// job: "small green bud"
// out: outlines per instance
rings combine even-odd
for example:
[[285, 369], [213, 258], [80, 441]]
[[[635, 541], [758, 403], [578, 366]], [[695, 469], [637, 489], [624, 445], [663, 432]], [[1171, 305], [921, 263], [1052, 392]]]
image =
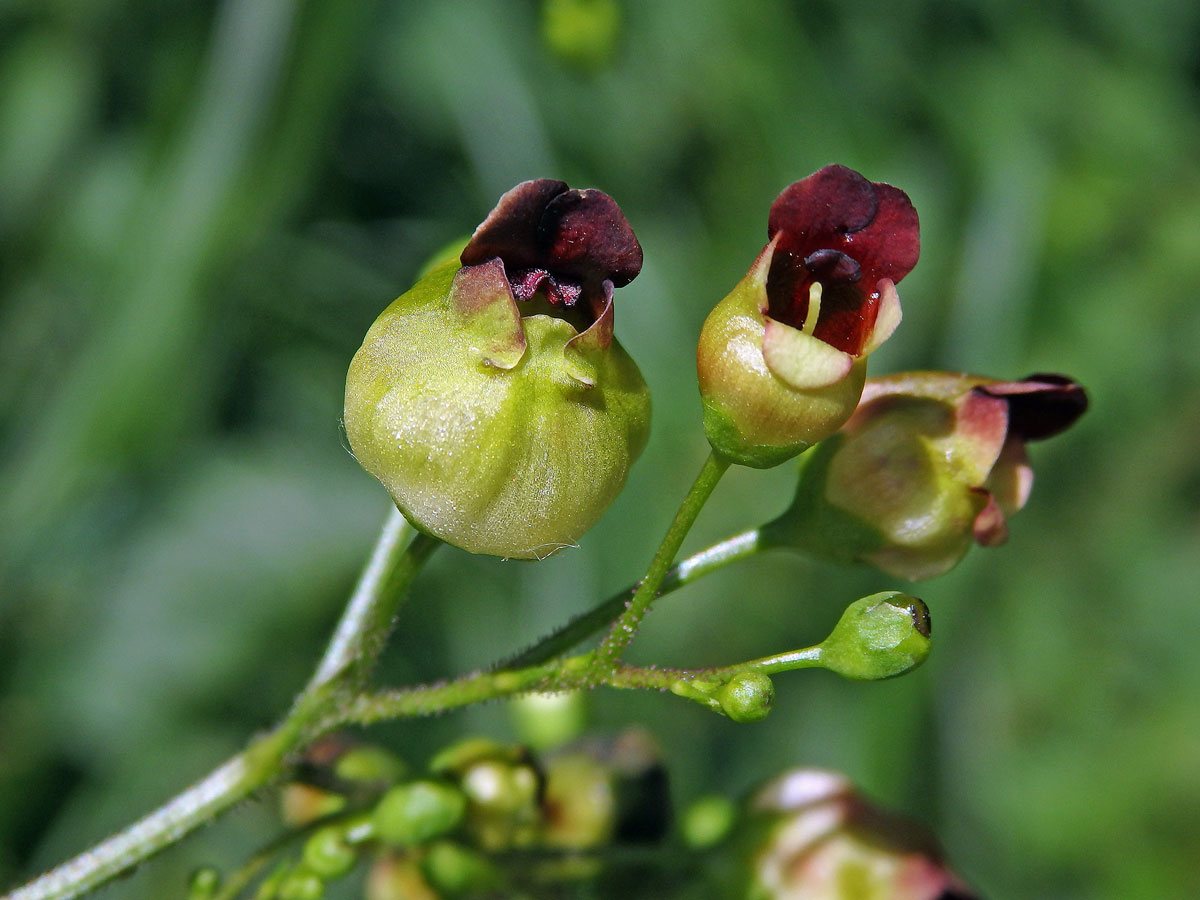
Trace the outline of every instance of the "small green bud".
[[720, 795], [709, 795], [698, 799], [685, 809], [680, 826], [685, 843], [691, 848], [701, 850], [710, 848], [721, 842], [729, 833], [736, 819], [736, 806], [727, 798]]
[[222, 879], [219, 870], [212, 866], [202, 866], [194, 871], [189, 878], [188, 887], [188, 900], [209, 900], [216, 894], [220, 887]]
[[458, 844], [448, 841], [438, 841], [428, 847], [421, 861], [421, 868], [426, 878], [433, 887], [452, 896], [474, 894], [495, 887], [499, 880], [499, 875], [486, 856]]
[[929, 610], [921, 600], [895, 591], [888, 591], [862, 598], [848, 607], [831, 633], [820, 645], [820, 665], [832, 671], [855, 680], [880, 680], [904, 674], [922, 663], [929, 653], [931, 624]]
[[385, 785], [393, 783], [405, 774], [407, 766], [397, 755], [386, 749], [375, 745], [362, 745], [351, 748], [337, 760], [334, 766], [334, 774], [340, 780], [371, 785]]
[[752, 671], [744, 671], [734, 675], [716, 691], [716, 695], [721, 711], [735, 722], [754, 722], [765, 718], [771, 710], [775, 696], [773, 681], [764, 673]]
[[466, 799], [460, 790], [442, 782], [422, 780], [396, 786], [386, 793], [375, 808], [372, 818], [378, 838], [387, 843], [404, 847], [416, 846], [453, 831], [462, 821], [466, 811]]
[[711, 312], [701, 331], [697, 360], [706, 435], [715, 450], [736, 463], [761, 468], [777, 465], [834, 433], [854, 411], [863, 387], [867, 356], [891, 334], [901, 319], [895, 284], [914, 267], [920, 249], [917, 216], [905, 193], [889, 185], [871, 182], [844, 166], [828, 166], [785, 189], [770, 207], [768, 242], [742, 282]]
[[278, 892], [278, 900], [320, 900], [324, 896], [325, 884], [322, 878], [318, 875], [301, 867], [293, 870], [283, 877], [279, 883]]
[[621, 10], [616, 0], [545, 0], [543, 7], [542, 33], [548, 47], [563, 61], [585, 72], [601, 69], [611, 59], [621, 24]]
[[386, 854], [377, 859], [368, 872], [365, 894], [366, 900], [442, 900], [442, 896], [429, 885], [417, 861], [411, 853], [400, 856]]
[[588, 752], [567, 752], [554, 757], [547, 762], [546, 785], [544, 801], [545, 819], [543, 842], [552, 847], [578, 850], [602, 845], [610, 839], [616, 824], [616, 799], [613, 788], [614, 774], [611, 768]]
[[337, 826], [326, 826], [313, 833], [306, 842], [303, 849], [302, 856], [305, 865], [309, 870], [326, 879], [334, 879], [342, 877], [352, 869], [357, 860], [357, 852], [347, 842], [343, 829]]
[[526, 747], [505, 746], [486, 739], [476, 738], [462, 741], [439, 753], [431, 763], [431, 770], [453, 780], [467, 800], [466, 829], [481, 846], [492, 851], [529, 844], [535, 839], [539, 821], [538, 801], [542, 786], [542, 776], [534, 766]]
[[579, 690], [553, 693], [533, 693], [520, 696], [511, 701], [509, 708], [520, 740], [536, 751], [543, 751], [563, 744], [577, 736], [585, 724], [586, 714], [584, 695]]
[[649, 392], [636, 366], [613, 337], [613, 289], [631, 281], [641, 268], [642, 250], [615, 202], [600, 191], [571, 191], [561, 182], [541, 180], [523, 183], [507, 193], [454, 261], [434, 269], [380, 315], [351, 363], [347, 379], [344, 420], [347, 437], [359, 463], [386, 486], [397, 506], [417, 528], [471, 552], [526, 559], [543, 558], [575, 543], [617, 496], [649, 433]]

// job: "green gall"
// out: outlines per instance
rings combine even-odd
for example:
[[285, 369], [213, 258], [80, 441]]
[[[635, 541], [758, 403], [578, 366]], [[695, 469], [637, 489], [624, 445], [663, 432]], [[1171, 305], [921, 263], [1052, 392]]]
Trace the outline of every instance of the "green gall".
[[770, 713], [775, 697], [775, 692], [772, 680], [762, 672], [746, 671], [735, 674], [716, 691], [716, 698], [723, 713], [735, 722], [752, 722], [762, 720]]
[[303, 863], [307, 869], [325, 879], [334, 879], [342, 877], [352, 869], [357, 860], [357, 852], [347, 841], [342, 828], [330, 825], [319, 829], [311, 835], [305, 843], [302, 854]]
[[372, 814], [372, 820], [377, 836], [386, 843], [404, 847], [416, 846], [453, 831], [463, 820], [466, 810], [466, 799], [460, 791], [446, 783], [431, 781], [416, 781], [392, 788], [381, 799]]
[[936, 576], [955, 566], [974, 542], [989, 547], [1004, 542], [1008, 518], [1027, 502], [1033, 478], [1025, 443], [1050, 436], [1070, 426], [1087, 408], [1087, 396], [1079, 385], [1059, 375], [1036, 375], [1015, 383], [953, 373], [919, 372], [868, 380], [858, 409], [837, 435], [806, 456], [794, 501], [787, 512], [764, 529], [772, 541], [844, 563], [860, 562], [913, 581]]
[[399, 509], [421, 530], [470, 552], [525, 559], [543, 558], [574, 544], [594, 524], [623, 487], [630, 467], [647, 441], [650, 415], [649, 393], [637, 367], [613, 337], [613, 290], [633, 280], [641, 266], [641, 249], [614, 201], [600, 191], [572, 191], [559, 181], [525, 182], [504, 196], [456, 260], [435, 268], [379, 316], [351, 363], [347, 379], [344, 421], [348, 440], [358, 461], [387, 488]]
[[772, 205], [768, 223], [769, 241], [741, 283], [707, 316], [698, 345], [697, 363], [706, 434], [714, 450], [736, 463], [761, 468], [777, 465], [834, 433], [853, 414], [864, 384], [867, 357], [894, 331], [902, 316], [895, 286], [913, 267], [919, 254], [919, 228], [916, 213], [905, 194], [890, 185], [870, 182], [845, 166], [828, 166], [785, 189]]
[[922, 663], [929, 654], [931, 626], [929, 610], [920, 599], [890, 590], [862, 598], [848, 607], [831, 633], [819, 646], [819, 661], [823, 667], [849, 678], [859, 680], [880, 680], [904, 674]]

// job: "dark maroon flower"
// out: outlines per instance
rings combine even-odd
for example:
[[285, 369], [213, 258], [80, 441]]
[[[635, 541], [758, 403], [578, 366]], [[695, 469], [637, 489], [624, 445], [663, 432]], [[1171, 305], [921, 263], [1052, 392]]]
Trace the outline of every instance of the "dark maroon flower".
[[[888, 184], [871, 182], [846, 166], [830, 165], [783, 190], [770, 209], [768, 236], [777, 242], [767, 277], [768, 313], [773, 319], [803, 331], [852, 356], [862, 355], [865, 348], [883, 338], [872, 339], [881, 308], [894, 286], [916, 265], [920, 248], [918, 215], [904, 192]], [[811, 300], [819, 302], [815, 324], [809, 321]]]
[[616, 202], [604, 192], [592, 189], [572, 190], [562, 181], [539, 179], [521, 183], [503, 195], [497, 205], [477, 229], [460, 256], [463, 266], [476, 266], [500, 258], [515, 299], [527, 302], [540, 292], [552, 306], [570, 308], [585, 300], [583, 308], [594, 320], [604, 313], [612, 288], [626, 285], [636, 277], [642, 266], [642, 249]]

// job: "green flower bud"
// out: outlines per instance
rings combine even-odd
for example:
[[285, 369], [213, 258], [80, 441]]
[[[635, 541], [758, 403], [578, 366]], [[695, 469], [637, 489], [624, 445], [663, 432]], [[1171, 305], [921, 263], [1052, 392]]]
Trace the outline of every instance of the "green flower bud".
[[347, 750], [335, 763], [333, 769], [335, 777], [343, 781], [367, 785], [384, 786], [394, 783], [405, 774], [407, 767], [403, 760], [389, 750], [375, 745], [360, 745]]
[[202, 866], [194, 871], [189, 878], [188, 885], [188, 900], [208, 900], [215, 896], [221, 885], [222, 879], [219, 870], [212, 866]]
[[449, 841], [439, 841], [429, 846], [421, 860], [421, 868], [426, 878], [434, 888], [451, 896], [474, 895], [497, 887], [500, 881], [498, 872], [484, 855]]
[[930, 372], [904, 374], [868, 381], [859, 408], [841, 431], [806, 458], [792, 508], [764, 530], [771, 540], [845, 563], [864, 562], [893, 575], [915, 581], [941, 574], [956, 565], [974, 541], [988, 547], [1002, 542], [1007, 534], [1006, 517], [1024, 506], [1034, 479], [1025, 450], [1026, 442], [1054, 435], [1070, 426], [1087, 408], [1087, 396], [1079, 385], [1059, 375], [1036, 375], [1019, 382], [1002, 382], [977, 376]]
[[611, 59], [621, 25], [621, 10], [616, 0], [545, 0], [543, 7], [542, 32], [546, 44], [561, 60], [585, 72], [599, 70]]
[[922, 663], [929, 653], [931, 627], [929, 610], [921, 600], [895, 591], [876, 593], [856, 601], [847, 608], [831, 633], [819, 646], [819, 660], [823, 667], [846, 677], [858, 680], [880, 680], [904, 674]]
[[543, 800], [544, 818], [543, 842], [548, 846], [576, 850], [603, 845], [610, 840], [616, 823], [616, 801], [611, 768], [588, 752], [567, 752], [555, 756], [547, 762], [545, 794]]
[[584, 695], [579, 690], [553, 693], [532, 693], [520, 696], [511, 701], [509, 707], [519, 738], [537, 752], [561, 745], [578, 735], [585, 723], [586, 715]]
[[432, 781], [415, 781], [394, 787], [385, 794], [374, 810], [372, 820], [379, 839], [390, 844], [406, 847], [416, 846], [453, 831], [463, 820], [466, 810], [466, 799], [460, 791], [445, 783]]
[[946, 865], [936, 841], [921, 825], [870, 805], [840, 774], [814, 769], [793, 769], [768, 784], [751, 800], [748, 827], [743, 829], [744, 853], [748, 870], [741, 874], [746, 883], [739, 885], [738, 895], [758, 900], [971, 900], [976, 897]]
[[325, 884], [322, 878], [315, 873], [302, 868], [298, 868], [289, 872], [280, 880], [277, 895], [280, 900], [321, 900], [325, 891]]
[[863, 387], [867, 356], [885, 340], [900, 322], [900, 307], [895, 285], [914, 267], [920, 251], [917, 215], [905, 193], [889, 185], [871, 182], [844, 166], [828, 166], [784, 190], [770, 207], [768, 243], [741, 283], [709, 314], [700, 336], [697, 359], [706, 435], [714, 449], [736, 463], [761, 468], [777, 465], [834, 433], [853, 412]]
[[344, 421], [349, 442], [359, 462], [385, 485], [400, 510], [420, 529], [468, 551], [514, 558], [542, 558], [573, 544], [593, 525], [622, 488], [629, 469], [647, 441], [650, 410], [648, 390], [635, 364], [613, 337], [613, 288], [630, 282], [641, 268], [641, 248], [616, 204], [602, 191], [570, 191], [561, 181], [527, 181], [508, 192], [478, 229], [456, 262], [437, 267], [384, 311], [368, 333], [348, 372]]
[[343, 829], [336, 826], [326, 826], [313, 833], [305, 843], [302, 854], [303, 861], [308, 870], [326, 879], [334, 879], [342, 877], [352, 869], [357, 860], [357, 852], [347, 841]]
[[775, 697], [774, 684], [768, 675], [759, 672], [745, 671], [736, 674], [717, 690], [716, 695], [721, 711], [735, 722], [752, 722], [762, 720], [770, 713]]
[[689, 805], [683, 813], [680, 828], [685, 843], [691, 848], [701, 850], [710, 848], [723, 841], [730, 831], [736, 821], [736, 808], [728, 798], [720, 795], [710, 795], [700, 798]]
[[425, 878], [418, 861], [409, 855], [400, 856], [386, 855], [379, 858], [372, 866], [368, 874], [365, 894], [366, 900], [442, 900], [442, 895], [435, 891]]
[[468, 739], [438, 754], [431, 765], [433, 771], [453, 779], [467, 800], [466, 829], [481, 846], [492, 851], [530, 844], [535, 840], [540, 821], [538, 803], [543, 779], [524, 748], [504, 746], [484, 739]]

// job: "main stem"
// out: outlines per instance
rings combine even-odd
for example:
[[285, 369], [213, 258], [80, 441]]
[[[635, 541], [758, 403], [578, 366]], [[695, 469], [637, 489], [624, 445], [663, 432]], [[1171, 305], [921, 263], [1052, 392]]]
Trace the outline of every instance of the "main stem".
[[409, 585], [440, 541], [420, 533], [405, 545], [410, 531], [396, 512], [388, 519], [330, 645], [311, 680], [282, 722], [272, 731], [252, 741], [247, 748], [163, 806], [103, 842], [9, 894], [2, 900], [70, 900], [107, 882], [168, 847], [281, 775], [287, 758], [331, 726], [331, 715], [339, 704], [347, 675], [356, 681], [365, 674], [383, 648], [396, 611]]
[[626, 646], [631, 642], [647, 612], [658, 595], [665, 577], [694, 521], [730, 464], [729, 460], [713, 451], [709, 455], [665, 535], [649, 567], [625, 609], [618, 618], [596, 652], [592, 666], [592, 674], [601, 679], [614, 671]]

